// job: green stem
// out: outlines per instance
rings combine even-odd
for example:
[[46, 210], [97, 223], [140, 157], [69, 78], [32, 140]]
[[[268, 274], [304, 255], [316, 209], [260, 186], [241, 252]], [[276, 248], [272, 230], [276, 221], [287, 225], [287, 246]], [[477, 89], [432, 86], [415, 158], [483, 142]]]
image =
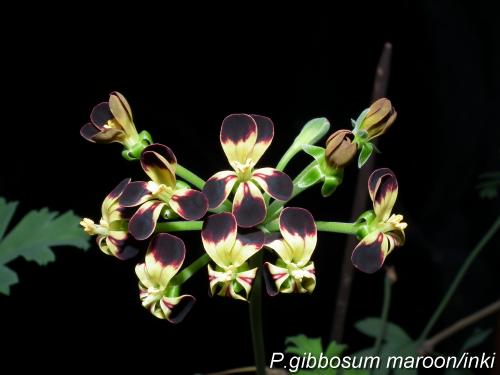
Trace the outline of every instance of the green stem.
[[296, 147], [294, 142], [285, 153], [279, 162], [276, 167], [277, 170], [282, 171], [284, 170], [286, 166], [290, 161], [297, 153], [301, 151], [301, 148]]
[[317, 230], [320, 231], [349, 234], [356, 235], [358, 230], [358, 226], [354, 223], [335, 222], [321, 221], [316, 221]]
[[205, 254], [201, 256], [187, 267], [177, 274], [172, 281], [174, 283], [177, 285], [180, 285], [189, 279], [193, 275], [208, 264], [210, 260], [209, 254]]
[[173, 221], [169, 222], [164, 222], [156, 224], [156, 232], [168, 232], [189, 231], [194, 231], [201, 230], [203, 225], [203, 221]]
[[391, 297], [391, 288], [392, 282], [386, 270], [386, 273], [384, 282], [384, 286], [383, 305], [381, 315], [381, 326], [380, 331], [376, 339], [374, 347], [374, 356], [379, 356], [383, 340], [385, 339], [387, 326], [389, 309], [390, 305]]
[[[252, 293], [250, 298], [249, 309], [250, 320], [252, 339], [256, 369], [256, 375], [266, 375], [266, 367], [264, 343], [262, 317], [262, 277], [261, 272], [259, 272], [254, 282], [252, 289]], [[254, 257], [253, 261], [260, 267], [263, 262], [263, 251], [259, 251]]]
[[500, 227], [500, 215], [487, 232], [477, 244], [465, 261], [459, 270], [448, 290], [438, 306], [419, 337], [418, 342], [421, 344], [427, 337], [444, 310], [472, 263], [488, 242], [492, 239], [496, 232]]
[[176, 175], [183, 179], [187, 182], [201, 190], [203, 187], [205, 183], [205, 181], [195, 174], [189, 170], [177, 163], [176, 168]]

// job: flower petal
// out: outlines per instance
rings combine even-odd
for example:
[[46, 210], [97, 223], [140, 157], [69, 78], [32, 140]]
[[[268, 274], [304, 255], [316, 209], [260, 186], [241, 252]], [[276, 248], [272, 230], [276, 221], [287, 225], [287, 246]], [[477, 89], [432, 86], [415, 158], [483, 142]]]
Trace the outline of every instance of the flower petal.
[[264, 116], [252, 114], [251, 117], [255, 120], [257, 127], [257, 139], [254, 147], [250, 156], [254, 164], [256, 164], [265, 152], [270, 145], [273, 139], [274, 135], [274, 127], [273, 123], [270, 118]]
[[117, 92], [111, 92], [109, 99], [109, 109], [113, 116], [118, 122], [126, 133], [130, 135], [137, 134], [137, 132], [133, 123], [131, 111], [130, 107], [127, 101], [124, 96]]
[[146, 272], [151, 281], [162, 289], [166, 288], [172, 278], [179, 270], [184, 262], [186, 250], [184, 243], [180, 238], [167, 233], [160, 233], [153, 238], [150, 244], [145, 258]]
[[261, 250], [264, 244], [265, 237], [262, 231], [255, 232], [243, 235], [238, 233], [235, 244], [231, 252], [231, 257], [232, 265], [238, 267], [242, 265], [251, 257], [260, 250]]
[[92, 140], [96, 143], [106, 144], [114, 142], [122, 143], [125, 138], [125, 133], [121, 130], [113, 128], [103, 128], [103, 129], [92, 137]]
[[375, 212], [378, 218], [382, 221], [386, 221], [389, 217], [397, 198], [398, 190], [398, 183], [395, 175], [389, 168], [382, 168], [374, 171], [369, 178], [368, 183], [369, 194], [373, 202]]
[[265, 279], [267, 293], [271, 296], [275, 296], [279, 293], [282, 286], [287, 280], [289, 277], [288, 269], [274, 265], [268, 262], [264, 262], [264, 281]]
[[190, 311], [196, 301], [195, 297], [188, 295], [184, 295], [177, 297], [163, 297], [160, 302], [160, 306], [163, 312], [165, 319], [174, 324], [180, 323]]
[[137, 211], [133, 216], [129, 222], [128, 229], [132, 236], [138, 240], [144, 240], [150, 237], [154, 231], [156, 226], [157, 221], [166, 203], [156, 200], [150, 200], [152, 201], [145, 202]]
[[129, 183], [124, 190], [120, 198], [120, 205], [127, 207], [133, 207], [142, 204], [152, 198], [152, 196], [148, 188], [148, 183], [141, 181], [135, 181]]
[[220, 140], [224, 151], [230, 163], [236, 162], [245, 163], [250, 156], [254, 148], [257, 138], [257, 125], [254, 119], [250, 115], [244, 114], [233, 114], [226, 117], [223, 121], [220, 134]]
[[158, 144], [154, 144], [145, 148], [141, 155], [141, 164], [143, 169], [152, 180], [158, 184], [163, 184], [174, 189], [176, 185], [175, 168], [175, 164], [171, 164], [169, 160], [176, 160], [174, 155], [172, 159], [173, 152], [166, 146]]
[[[238, 272], [236, 275], [236, 281], [242, 288], [243, 286], [244, 293], [243, 300], [247, 300], [251, 291], [252, 286], [255, 279], [258, 268], [253, 268], [253, 269], [242, 272]], [[241, 297], [241, 292], [237, 295]]]
[[286, 174], [273, 168], [261, 168], [254, 171], [252, 176], [257, 182], [263, 190], [275, 199], [283, 201], [289, 200], [292, 194], [293, 188], [293, 183], [290, 177]]
[[379, 270], [383, 265], [387, 252], [389, 243], [385, 235], [381, 232], [376, 231], [371, 233], [361, 240], [352, 253], [351, 260], [354, 266], [361, 271], [370, 274]]
[[267, 235], [266, 234], [265, 246], [270, 248], [274, 250], [283, 261], [288, 264], [292, 262], [294, 253], [293, 251], [287, 243], [282, 237], [280, 233], [272, 233]]
[[83, 125], [80, 130], [80, 135], [88, 141], [95, 143], [95, 140], [92, 138], [101, 131], [99, 129], [91, 123], [86, 123], [88, 124]]
[[232, 189], [237, 180], [236, 174], [232, 171], [222, 171], [217, 173], [207, 180], [203, 188], [203, 192], [208, 200], [209, 208], [212, 209], [219, 207], [227, 198], [231, 192]]
[[255, 226], [263, 222], [266, 216], [267, 210], [262, 194], [258, 187], [252, 182], [243, 182], [239, 185], [234, 198], [232, 211], [236, 219], [238, 226], [246, 228]]
[[231, 265], [229, 257], [231, 251], [235, 243], [237, 235], [237, 226], [235, 217], [230, 213], [222, 213], [209, 216], [206, 220], [205, 220], [201, 234], [203, 244], [207, 253], [214, 262], [220, 267], [224, 268]]
[[208, 201], [206, 197], [202, 192], [191, 189], [181, 189], [176, 191], [169, 201], [169, 204], [173, 211], [174, 211], [186, 220], [195, 220], [199, 219], [205, 215], [208, 209]]
[[317, 228], [313, 217], [310, 212], [302, 208], [290, 207], [286, 207], [280, 215], [280, 231], [283, 237], [293, 252], [293, 261], [297, 266], [302, 267], [308, 263], [316, 246], [317, 238]]
[[96, 105], [93, 109], [90, 115], [90, 119], [93, 124], [97, 127], [102, 130], [104, 126], [108, 124], [108, 121], [113, 119], [114, 117], [110, 109], [108, 102], [103, 102]]

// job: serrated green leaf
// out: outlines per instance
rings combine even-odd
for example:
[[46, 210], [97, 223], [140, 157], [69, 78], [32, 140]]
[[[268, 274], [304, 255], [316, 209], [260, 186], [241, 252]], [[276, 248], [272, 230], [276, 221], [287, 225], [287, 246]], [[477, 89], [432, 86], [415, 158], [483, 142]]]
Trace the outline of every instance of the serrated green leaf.
[[[387, 322], [385, 330], [385, 340], [392, 343], [395, 346], [402, 346], [411, 342], [412, 340], [408, 334], [400, 327], [393, 323]], [[367, 318], [357, 322], [355, 325], [356, 329], [366, 335], [374, 338], [378, 337], [382, 328], [382, 320], [379, 318]]]
[[[56, 259], [51, 247], [56, 246], [73, 246], [85, 250], [89, 248], [89, 238], [79, 227], [80, 218], [75, 215], [70, 211], [58, 216], [58, 212], [50, 212], [47, 208], [31, 211], [0, 241], [0, 292], [8, 295], [10, 286], [18, 281], [16, 274], [3, 265], [18, 257], [22, 257], [29, 261], [35, 261], [40, 265], [44, 265]], [[0, 215], [0, 228], [6, 228], [15, 210], [16, 203], [7, 205], [2, 198], [0, 204], [4, 209]]]
[[308, 188], [312, 186], [321, 181], [325, 177], [319, 165], [316, 165], [316, 166], [310, 169], [301, 177], [299, 181], [297, 181], [297, 186], [302, 189]]
[[309, 144], [303, 144], [302, 147], [303, 151], [305, 152], [314, 158], [314, 159], [319, 161], [323, 159], [325, 155], [325, 149], [322, 147], [317, 146]]
[[489, 329], [478, 329], [474, 330], [472, 334], [467, 338], [462, 346], [461, 350], [461, 354], [476, 346], [480, 344], [486, 340], [488, 336], [492, 333], [492, 329], [491, 328]]
[[2, 239], [8, 226], [13, 215], [17, 207], [18, 203], [18, 202], [15, 201], [7, 203], [5, 199], [0, 197], [0, 239]]
[[302, 334], [295, 336], [287, 337], [285, 340], [285, 346], [286, 344], [285, 352], [302, 356], [305, 353], [310, 353], [314, 356], [319, 356], [323, 350], [321, 340], [320, 338], [310, 338]]
[[338, 342], [332, 341], [328, 346], [326, 351], [325, 354], [328, 357], [339, 356], [344, 352], [347, 347], [347, 345], [341, 344], [336, 343]]
[[3, 265], [0, 265], [0, 293], [7, 295], [11, 294], [10, 293], [10, 287], [18, 282], [18, 277], [16, 273]]
[[316, 118], [307, 122], [304, 126], [299, 134], [296, 138], [294, 142], [295, 145], [300, 146], [304, 144], [308, 144], [312, 145], [319, 141], [325, 134], [329, 131], [330, 125], [329, 121], [325, 118]]
[[358, 168], [362, 168], [363, 165], [367, 162], [371, 155], [373, 151], [373, 144], [368, 142], [362, 144], [358, 159]]

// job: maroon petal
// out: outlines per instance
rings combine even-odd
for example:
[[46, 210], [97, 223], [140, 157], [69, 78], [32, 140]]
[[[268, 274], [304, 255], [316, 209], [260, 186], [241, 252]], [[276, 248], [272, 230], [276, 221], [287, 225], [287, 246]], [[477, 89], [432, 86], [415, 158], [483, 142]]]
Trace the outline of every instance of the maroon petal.
[[150, 199], [150, 192], [147, 188], [147, 183], [142, 181], [135, 181], [128, 184], [125, 188], [120, 198], [120, 205], [126, 207], [133, 207], [141, 204]]
[[115, 199], [120, 197], [123, 192], [130, 182], [132, 180], [129, 178], [127, 178], [123, 180], [107, 195], [106, 199], [111, 199], [109, 200]]
[[[168, 306], [171, 310], [170, 314], [167, 318], [169, 322], [176, 324], [181, 322], [189, 312], [193, 306], [196, 301], [195, 297], [188, 295], [183, 295], [176, 301], [175, 305]], [[161, 303], [168, 303], [166, 298], [164, 298]]]
[[183, 218], [187, 220], [195, 220], [199, 219], [205, 215], [208, 209], [208, 201], [205, 195], [201, 192], [191, 189], [183, 189], [175, 192], [175, 193], [171, 198], [169, 202], [170, 207], [178, 214]]
[[238, 241], [244, 246], [251, 246], [255, 247], [259, 249], [263, 247], [265, 242], [265, 235], [261, 230], [254, 232], [246, 234], [238, 234], [237, 237], [237, 241]]
[[88, 124], [83, 125], [80, 130], [80, 135], [87, 140], [91, 142], [95, 143], [95, 140], [92, 138], [96, 135], [101, 131], [95, 126], [91, 123], [86, 123]]
[[275, 199], [283, 201], [289, 200], [292, 194], [293, 188], [293, 183], [290, 177], [286, 174], [273, 168], [262, 168], [254, 171], [253, 176], [252, 176], [262, 188], [268, 194]]
[[156, 226], [157, 221], [165, 204], [164, 202], [154, 200], [156, 201], [149, 201], [143, 204], [137, 211], [130, 220], [128, 228], [133, 237], [139, 240], [144, 240], [150, 237], [154, 231]]
[[278, 288], [274, 279], [274, 275], [270, 272], [269, 267], [270, 263], [266, 262], [265, 261], [262, 274], [265, 282], [266, 290], [269, 296], [276, 296], [279, 292]]
[[99, 128], [102, 129], [104, 125], [106, 125], [108, 121], [113, 119], [114, 117], [110, 110], [108, 102], [102, 102], [95, 106], [92, 111], [90, 117], [92, 123]]
[[267, 210], [262, 194], [257, 186], [252, 182], [244, 182], [239, 185], [233, 201], [233, 213], [239, 226], [247, 228], [255, 226], [263, 222], [266, 216]]
[[224, 247], [230, 250], [233, 246], [237, 236], [237, 224], [234, 216], [230, 213], [226, 212], [226, 213], [215, 214], [210, 216], [205, 220], [201, 234], [205, 248], [220, 248]]
[[[175, 157], [169, 148], [160, 144], [154, 144], [145, 148], [141, 155], [141, 164], [143, 169], [152, 180], [158, 184], [164, 184], [169, 187], [174, 188], [176, 184], [175, 170], [176, 166], [176, 161]], [[174, 161], [173, 165], [170, 161]]]
[[369, 194], [373, 202], [375, 214], [383, 221], [388, 219], [397, 198], [398, 192], [398, 185], [397, 178], [391, 170], [387, 168], [382, 168], [374, 171], [369, 178], [368, 183]]
[[220, 134], [220, 140], [224, 151], [230, 163], [235, 162], [245, 163], [251, 154], [257, 139], [257, 125], [254, 119], [250, 116], [246, 114], [233, 114], [226, 117], [223, 121]]
[[382, 266], [385, 260], [386, 254], [383, 248], [385, 237], [383, 233], [379, 232], [374, 232], [366, 237], [357, 245], [352, 254], [351, 259], [353, 265], [358, 269], [363, 272], [371, 274], [379, 270]]
[[203, 192], [208, 200], [209, 209], [213, 209], [218, 207], [226, 200], [230, 193], [233, 187], [237, 180], [237, 177], [235, 173], [231, 171], [222, 171], [217, 173], [209, 179], [206, 182], [203, 188]]
[[254, 148], [252, 152], [251, 157], [254, 163], [257, 163], [267, 149], [270, 145], [274, 136], [274, 127], [273, 123], [270, 118], [264, 116], [251, 114], [251, 116], [255, 121], [257, 125], [257, 139]]

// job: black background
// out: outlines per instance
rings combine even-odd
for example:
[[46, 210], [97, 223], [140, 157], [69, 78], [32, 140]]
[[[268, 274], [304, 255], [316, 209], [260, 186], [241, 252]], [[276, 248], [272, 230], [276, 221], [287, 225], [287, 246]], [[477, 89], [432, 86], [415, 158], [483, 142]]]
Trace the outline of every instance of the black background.
[[[377, 156], [376, 167], [391, 167], [399, 178], [400, 190], [396, 211], [403, 214], [409, 225], [406, 245], [393, 253], [386, 262], [395, 265], [399, 277], [389, 318], [417, 337], [462, 261], [498, 214], [499, 202], [480, 199], [475, 188], [478, 174], [499, 168], [499, 61], [498, 16], [493, 7], [478, 3], [385, 1], [374, 3], [352, 3], [307, 10], [289, 7], [277, 10], [222, 7], [186, 9], [124, 9], [122, 5], [107, 13], [101, 7], [31, 10], [3, 27], [2, 64], [2, 167], [0, 195], [21, 202], [16, 219], [31, 209], [47, 206], [58, 211], [73, 209], [78, 215], [99, 219], [101, 199], [124, 177], [144, 178], [139, 165], [122, 160], [119, 145], [93, 145], [80, 138], [79, 129], [87, 120], [92, 107], [114, 90], [122, 92], [131, 102], [138, 130], [147, 129], [156, 141], [170, 145], [180, 162], [204, 178], [229, 167], [217, 138], [221, 121], [228, 113], [245, 112], [271, 116], [275, 125], [275, 140], [259, 165], [275, 165], [306, 120], [325, 115], [336, 129], [350, 126], [350, 120], [369, 104], [375, 67], [384, 42], [393, 42], [393, 60], [388, 95], [399, 113], [397, 122], [378, 144], [383, 153]], [[152, 317], [140, 304], [133, 261], [121, 262], [104, 255], [94, 245], [87, 253], [66, 247], [56, 250], [58, 261], [43, 268], [19, 259], [10, 264], [21, 280], [8, 297], [0, 296], [2, 366], [15, 366], [18, 372], [35, 364], [40, 369], [67, 369], [66, 360], [77, 368], [122, 370], [137, 366], [147, 371], [177, 374], [214, 371], [253, 363], [246, 303], [209, 297], [205, 271], [195, 276], [184, 288], [199, 299], [186, 321], [176, 326]], [[345, 236], [322, 234], [314, 257], [319, 280], [313, 296], [282, 296], [264, 299], [266, 353], [283, 350], [284, 337], [301, 333], [327, 339], [330, 333]], [[437, 330], [498, 298], [498, 243], [494, 241], [475, 264], [437, 326]], [[356, 272], [345, 338], [352, 352], [373, 343], [353, 329], [354, 321], [381, 313], [383, 274], [367, 275]], [[306, 207], [320, 220], [348, 221], [357, 171], [353, 165], [346, 170], [345, 182], [334, 196], [325, 201], [314, 187], [291, 204]], [[188, 246], [190, 260], [202, 253], [198, 233], [182, 235]], [[470, 330], [440, 346], [442, 352], [453, 353]], [[293, 176], [309, 161], [301, 154], [286, 170]], [[492, 337], [479, 349], [493, 351]], [[484, 327], [495, 326], [495, 318], [480, 323]]]

